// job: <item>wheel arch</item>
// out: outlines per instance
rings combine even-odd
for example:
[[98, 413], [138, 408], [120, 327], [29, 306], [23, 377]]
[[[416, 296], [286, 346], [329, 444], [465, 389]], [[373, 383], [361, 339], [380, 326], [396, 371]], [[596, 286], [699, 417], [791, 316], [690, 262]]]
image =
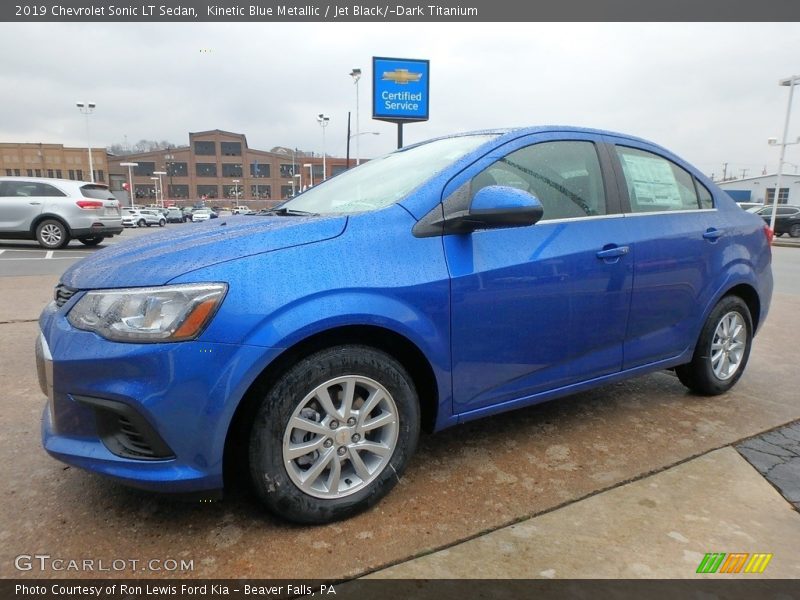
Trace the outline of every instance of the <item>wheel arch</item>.
[[72, 237], [72, 230], [64, 218], [56, 214], [44, 213], [38, 215], [32, 222], [30, 230], [30, 234], [35, 240], [37, 227], [45, 220], [55, 220], [61, 223], [65, 228], [69, 236]]
[[740, 283], [726, 290], [717, 302], [722, 298], [728, 296], [736, 296], [741, 298], [747, 306], [751, 317], [753, 328], [753, 332], [757, 331], [759, 327], [761, 316], [761, 301], [757, 291], [752, 285], [745, 283]]
[[249, 426], [255, 416], [261, 398], [290, 366], [315, 352], [338, 345], [357, 344], [369, 346], [388, 354], [400, 362], [409, 374], [415, 387], [420, 404], [421, 424], [424, 431], [434, 431], [439, 407], [439, 392], [433, 367], [421, 349], [412, 341], [396, 331], [375, 325], [344, 325], [318, 332], [299, 341], [285, 350], [266, 366], [247, 389], [233, 414], [226, 433], [223, 458], [223, 476], [226, 481], [232, 476], [245, 475], [247, 450]]

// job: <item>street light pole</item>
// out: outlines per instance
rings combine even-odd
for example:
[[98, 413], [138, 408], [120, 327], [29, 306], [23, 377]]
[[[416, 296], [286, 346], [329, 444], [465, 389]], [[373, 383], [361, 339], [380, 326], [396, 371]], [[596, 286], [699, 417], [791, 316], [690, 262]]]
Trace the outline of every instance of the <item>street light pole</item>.
[[800, 84], [800, 76], [794, 76], [779, 81], [779, 85], [789, 87], [789, 95], [787, 107], [779, 160], [775, 193], [774, 195], [770, 221], [770, 227], [774, 232], [777, 210], [777, 206], [780, 193], [780, 187], [786, 147], [788, 145], [787, 140], [793, 96], [794, 86]]
[[132, 175], [132, 167], [138, 167], [138, 163], [134, 162], [121, 162], [120, 165], [122, 167], [127, 167], [129, 174], [129, 184], [130, 204], [132, 209], [135, 208], [134, 195], [134, 185]]
[[235, 188], [234, 193], [235, 199], [239, 202], [240, 202], [239, 195], [239, 191], [238, 189], [240, 180], [238, 179], [231, 179], [234, 184]]
[[163, 188], [162, 175], [166, 175], [168, 173], [164, 171], [154, 171], [153, 173], [154, 175], [158, 175], [159, 186], [161, 193], [161, 208], [164, 208], [164, 192]]
[[353, 78], [356, 89], [356, 131], [355, 135], [356, 139], [356, 165], [360, 165], [360, 152], [358, 136], [360, 135], [359, 130], [360, 126], [359, 109], [359, 81], [362, 73], [360, 68], [354, 68], [349, 75]]
[[75, 103], [81, 113], [85, 115], [86, 122], [87, 148], [89, 156], [89, 162], [90, 180], [93, 184], [95, 182], [93, 165], [93, 161], [90, 138], [89, 127], [89, 116], [93, 111], [97, 104], [93, 102], [84, 102], [80, 101]]
[[325, 143], [325, 129], [329, 123], [330, 117], [321, 113], [317, 117], [318, 122], [322, 128], [323, 140], [322, 146], [323, 164], [323, 181], [327, 180], [326, 158]]

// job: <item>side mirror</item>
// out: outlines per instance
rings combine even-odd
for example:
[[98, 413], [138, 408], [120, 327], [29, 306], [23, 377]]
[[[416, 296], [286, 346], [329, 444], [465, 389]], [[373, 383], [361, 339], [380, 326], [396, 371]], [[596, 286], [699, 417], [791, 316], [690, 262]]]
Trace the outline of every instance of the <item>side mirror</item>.
[[537, 198], [529, 193], [512, 187], [494, 185], [482, 188], [475, 194], [468, 210], [460, 211], [445, 218], [444, 228], [446, 233], [467, 233], [475, 230], [497, 228], [516, 227], [533, 225], [543, 217], [543, 206]]

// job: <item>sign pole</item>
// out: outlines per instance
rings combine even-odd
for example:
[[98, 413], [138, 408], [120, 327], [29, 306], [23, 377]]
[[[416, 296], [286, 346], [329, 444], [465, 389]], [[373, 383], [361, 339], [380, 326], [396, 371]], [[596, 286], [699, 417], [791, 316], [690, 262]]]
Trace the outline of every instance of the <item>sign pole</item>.
[[397, 126], [397, 149], [401, 149], [403, 146], [403, 123], [398, 121]]

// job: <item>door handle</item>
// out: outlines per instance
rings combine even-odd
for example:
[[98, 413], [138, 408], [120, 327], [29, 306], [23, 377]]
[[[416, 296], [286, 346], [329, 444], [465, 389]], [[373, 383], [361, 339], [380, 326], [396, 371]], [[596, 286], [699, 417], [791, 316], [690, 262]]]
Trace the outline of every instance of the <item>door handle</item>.
[[628, 254], [630, 249], [629, 246], [616, 246], [614, 247], [608, 248], [597, 252], [596, 256], [600, 259], [605, 259], [616, 258], [624, 256]]
[[30, 205], [41, 205], [41, 202], [29, 202]]
[[717, 229], [712, 227], [707, 229], [703, 234], [703, 238], [711, 241], [715, 241], [722, 236], [723, 232]]

